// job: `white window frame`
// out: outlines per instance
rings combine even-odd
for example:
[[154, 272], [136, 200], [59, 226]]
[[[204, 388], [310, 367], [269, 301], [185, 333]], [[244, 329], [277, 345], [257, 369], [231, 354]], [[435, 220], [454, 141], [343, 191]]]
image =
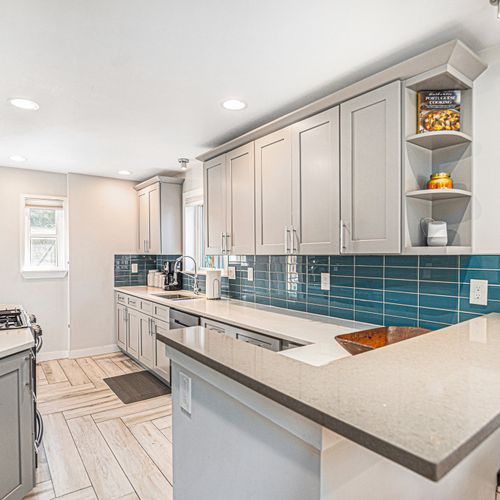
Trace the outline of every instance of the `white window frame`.
[[[20, 206], [20, 257], [21, 273], [24, 278], [31, 279], [64, 278], [68, 272], [68, 231], [67, 208], [67, 197], [62, 197], [42, 195], [22, 194]], [[29, 266], [30, 238], [30, 228], [27, 216], [27, 203], [29, 199], [44, 200], [48, 202], [60, 202], [62, 205], [63, 219], [58, 231], [57, 242], [58, 240], [58, 266], [46, 267], [33, 267]]]
[[[186, 208], [196, 206], [204, 206], [203, 193], [203, 189], [196, 189], [183, 193], [183, 220], [186, 221]], [[197, 262], [198, 270], [198, 274], [206, 274], [207, 269], [211, 269], [208, 267], [203, 267], [201, 261], [204, 254], [204, 250], [205, 244], [204, 239], [204, 235], [202, 235], [201, 244], [201, 255], [197, 255], [193, 256]], [[228, 259], [226, 255], [223, 258], [223, 267], [221, 270], [222, 277], [227, 275]], [[184, 222], [183, 227], [183, 253], [186, 254], [186, 225]], [[195, 237], [195, 247], [201, 242]], [[203, 225], [204, 221], [202, 216], [202, 220], [198, 220], [197, 223]], [[193, 274], [195, 273], [188, 268], [185, 272]], [[191, 262], [189, 259], [184, 262], [189, 266]]]

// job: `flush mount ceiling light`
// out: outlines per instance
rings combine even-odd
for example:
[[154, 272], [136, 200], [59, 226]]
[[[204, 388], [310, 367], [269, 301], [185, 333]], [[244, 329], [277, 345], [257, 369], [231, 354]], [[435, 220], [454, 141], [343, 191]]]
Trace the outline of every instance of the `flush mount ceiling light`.
[[20, 109], [26, 110], [30, 110], [34, 111], [39, 109], [39, 104], [29, 99], [21, 98], [11, 98], [10, 97], [9, 102], [11, 105]]
[[120, 175], [127, 176], [131, 175], [131, 172], [128, 170], [122, 170], [118, 171], [119, 176]]
[[226, 100], [222, 102], [222, 107], [226, 109], [227, 110], [234, 111], [246, 109], [247, 105], [245, 102], [238, 99], [231, 98]]
[[26, 160], [27, 159], [23, 156], [19, 155], [12, 155], [8, 158], [11, 160], [17, 162], [25, 162]]
[[181, 170], [186, 170], [188, 169], [189, 159], [185, 158], [179, 158], [178, 161], [180, 165]]
[[499, 20], [500, 18], [500, 0], [490, 0], [490, 4], [497, 7], [497, 16]]

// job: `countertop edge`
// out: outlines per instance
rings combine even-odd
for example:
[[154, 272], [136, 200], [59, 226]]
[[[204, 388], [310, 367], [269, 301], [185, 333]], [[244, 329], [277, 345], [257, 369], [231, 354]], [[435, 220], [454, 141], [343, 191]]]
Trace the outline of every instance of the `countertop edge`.
[[460, 452], [466, 444], [472, 450], [496, 429], [493, 428], [475, 444], [470, 440], [441, 462], [433, 463], [372, 435], [343, 421], [332, 417], [281, 392], [239, 372], [178, 342], [166, 336], [158, 335], [158, 340], [212, 369], [224, 375], [267, 398], [356, 443], [433, 481], [438, 481], [443, 477], [456, 465], [460, 462], [463, 457]]

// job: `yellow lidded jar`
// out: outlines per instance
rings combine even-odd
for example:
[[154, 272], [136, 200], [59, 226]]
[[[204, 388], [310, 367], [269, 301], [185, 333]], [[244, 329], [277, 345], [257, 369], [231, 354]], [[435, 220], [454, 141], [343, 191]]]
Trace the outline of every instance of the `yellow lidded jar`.
[[440, 173], [435, 173], [431, 175], [430, 179], [427, 184], [427, 189], [449, 189], [453, 188], [453, 182], [449, 173], [443, 172], [438, 172]]

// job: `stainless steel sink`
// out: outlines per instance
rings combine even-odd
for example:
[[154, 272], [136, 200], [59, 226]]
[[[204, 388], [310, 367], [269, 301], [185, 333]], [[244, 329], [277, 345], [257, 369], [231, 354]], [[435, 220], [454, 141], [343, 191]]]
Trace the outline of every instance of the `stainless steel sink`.
[[156, 294], [152, 294], [155, 296], [166, 299], [174, 301], [188, 300], [199, 299], [203, 297], [197, 297], [192, 295], [174, 294], [162, 293], [158, 293]]

